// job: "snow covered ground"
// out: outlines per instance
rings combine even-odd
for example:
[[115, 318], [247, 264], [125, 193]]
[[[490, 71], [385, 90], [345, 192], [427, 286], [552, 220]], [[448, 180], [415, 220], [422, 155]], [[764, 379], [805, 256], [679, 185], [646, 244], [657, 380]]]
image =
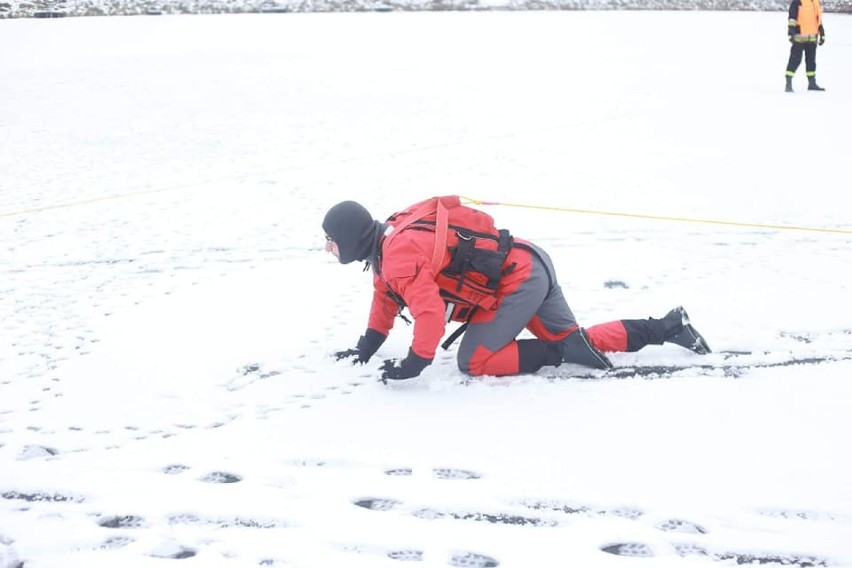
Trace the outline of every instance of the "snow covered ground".
[[[852, 17], [827, 17], [828, 42], [817, 54], [823, 93], [806, 93], [802, 68], [793, 95], [782, 92], [787, 50], [782, 13], [525, 13], [421, 13], [12, 20], [0, 27], [0, 567], [199, 566], [431, 566], [713, 566], [741, 563], [852, 566], [852, 379], [852, 218], [848, 209]], [[370, 277], [323, 252], [322, 215], [340, 199], [357, 199], [381, 217], [427, 196], [450, 193], [551, 209], [488, 206], [499, 225], [543, 245], [553, 256], [570, 304], [583, 323], [656, 316], [682, 303], [716, 352], [703, 358], [671, 345], [611, 356], [617, 366], [715, 364], [658, 377], [571, 378], [586, 371], [565, 366], [532, 376], [468, 381], [456, 370], [453, 348], [416, 380], [387, 386], [376, 381], [381, 359], [405, 354], [411, 330], [400, 322], [376, 358], [363, 368], [333, 361], [330, 352], [351, 346], [366, 326]], [[718, 221], [725, 224], [668, 220], [663, 216]], [[754, 225], [795, 225], [802, 230], [771, 229]]]

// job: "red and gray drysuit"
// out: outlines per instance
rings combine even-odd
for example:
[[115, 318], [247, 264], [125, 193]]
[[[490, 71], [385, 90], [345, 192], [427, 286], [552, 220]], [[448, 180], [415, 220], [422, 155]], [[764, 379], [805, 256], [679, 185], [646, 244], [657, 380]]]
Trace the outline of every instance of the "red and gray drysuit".
[[[530, 242], [515, 239], [504, 265], [513, 267], [499, 281], [496, 309], [467, 311], [449, 310], [432, 264], [436, 238], [434, 231], [406, 229], [393, 236], [394, 226], [374, 220], [350, 202], [345, 202], [330, 210], [323, 225], [327, 234], [340, 246], [340, 261], [368, 260], [372, 263], [374, 291], [367, 332], [359, 342], [359, 360], [367, 360], [386, 338], [403, 304], [414, 319], [413, 339], [408, 356], [422, 362], [422, 367], [431, 362], [444, 335], [447, 319], [469, 322], [458, 351], [458, 367], [469, 375], [509, 375], [535, 372], [543, 366], [572, 362], [599, 368], [610, 368], [611, 364], [602, 352], [636, 351], [649, 344], [661, 344], [681, 329], [680, 317], [674, 324], [663, 319], [619, 320], [581, 329], [563, 295], [551, 260], [545, 251]], [[515, 339], [526, 327], [536, 339]], [[438, 272], [450, 263], [447, 257]], [[445, 283], [442, 291], [452, 293]]]

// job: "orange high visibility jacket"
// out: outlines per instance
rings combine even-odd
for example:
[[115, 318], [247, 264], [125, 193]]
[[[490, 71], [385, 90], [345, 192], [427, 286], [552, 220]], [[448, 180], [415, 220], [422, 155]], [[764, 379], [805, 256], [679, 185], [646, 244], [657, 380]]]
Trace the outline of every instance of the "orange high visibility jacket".
[[789, 11], [789, 18], [788, 25], [792, 27], [798, 26], [798, 33], [794, 35], [794, 40], [798, 42], [814, 42], [818, 41], [819, 36], [824, 34], [822, 23], [822, 8], [819, 0], [792, 0]]

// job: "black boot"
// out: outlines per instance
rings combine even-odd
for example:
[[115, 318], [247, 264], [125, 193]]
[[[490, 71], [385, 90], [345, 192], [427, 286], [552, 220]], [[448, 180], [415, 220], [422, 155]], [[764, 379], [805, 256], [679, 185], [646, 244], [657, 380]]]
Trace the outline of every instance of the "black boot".
[[791, 76], [786, 76], [786, 81], [785, 92], [793, 93], [792, 81], [793, 77]]
[[562, 352], [562, 362], [582, 365], [598, 369], [612, 369], [613, 365], [610, 361], [603, 353], [593, 346], [585, 330], [581, 328], [579, 328], [570, 334], [561, 342]]
[[670, 311], [662, 320], [664, 327], [664, 341], [677, 344], [698, 354], [706, 354], [712, 352], [706, 341], [698, 331], [692, 326], [687, 313], [682, 306], [680, 306]]
[[560, 343], [556, 342], [548, 342], [538, 339], [522, 339], [517, 341], [519, 365], [519, 373], [523, 374], [534, 373], [544, 366], [559, 366], [562, 362], [562, 347]]
[[808, 76], [808, 90], [811, 91], [825, 91], [825, 89], [821, 87], [816, 83], [815, 76]]

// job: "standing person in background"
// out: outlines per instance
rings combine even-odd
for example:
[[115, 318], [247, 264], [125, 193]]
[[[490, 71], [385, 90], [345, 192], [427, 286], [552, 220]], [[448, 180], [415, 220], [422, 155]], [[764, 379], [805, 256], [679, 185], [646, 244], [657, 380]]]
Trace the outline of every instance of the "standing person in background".
[[792, 79], [801, 62], [803, 54], [805, 58], [806, 74], [808, 81], [808, 90], [815, 91], [825, 91], [815, 81], [817, 45], [823, 45], [825, 41], [825, 33], [822, 21], [822, 9], [819, 0], [792, 0], [788, 14], [788, 36], [791, 46], [786, 72], [786, 92], [793, 92]]

